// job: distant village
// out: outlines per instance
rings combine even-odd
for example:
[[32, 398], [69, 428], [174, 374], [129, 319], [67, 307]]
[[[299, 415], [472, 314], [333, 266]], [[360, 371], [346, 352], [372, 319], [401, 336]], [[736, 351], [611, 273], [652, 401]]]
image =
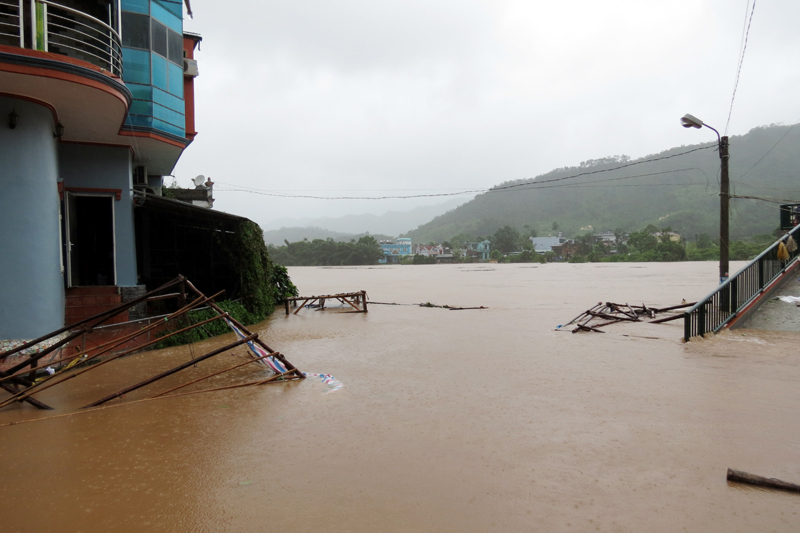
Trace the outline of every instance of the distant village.
[[[419, 262], [426, 263], [479, 262], [500, 262], [504, 260], [525, 262], [536, 261], [569, 261], [575, 257], [586, 253], [586, 247], [601, 247], [606, 255], [614, 255], [627, 252], [627, 241], [631, 234], [609, 231], [590, 233], [579, 239], [567, 239], [559, 232], [557, 236], [538, 237], [528, 237], [529, 245], [524, 246], [522, 250], [503, 252], [496, 249], [492, 251], [492, 244], [490, 240], [461, 243], [460, 247], [452, 247], [447, 243], [413, 244], [411, 238], [398, 238], [394, 240], [384, 240], [379, 243], [384, 255], [379, 261], [380, 264], [401, 264]], [[648, 234], [656, 241], [660, 240], [676, 243], [682, 243], [680, 234], [670, 231], [654, 232]]]

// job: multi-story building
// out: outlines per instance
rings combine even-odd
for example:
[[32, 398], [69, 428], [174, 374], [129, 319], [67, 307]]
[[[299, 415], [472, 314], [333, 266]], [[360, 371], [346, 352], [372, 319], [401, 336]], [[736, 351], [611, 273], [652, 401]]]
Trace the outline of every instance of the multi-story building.
[[463, 252], [465, 256], [479, 261], [488, 261], [490, 254], [490, 246], [491, 244], [489, 240], [485, 240], [480, 242], [467, 242], [463, 243]]
[[383, 241], [379, 244], [385, 256], [378, 262], [381, 264], [399, 264], [402, 257], [407, 257], [412, 255], [412, 239], [408, 238], [397, 238], [395, 242], [387, 241]]
[[201, 36], [183, 32], [183, 2], [175, 0], [0, 0], [0, 219], [3, 229], [0, 235], [0, 340], [35, 338], [65, 326], [65, 304], [70, 287], [103, 286], [113, 287], [118, 293], [143, 293], [134, 210], [171, 173], [182, 153], [195, 136], [193, 82], [198, 70], [193, 54]]

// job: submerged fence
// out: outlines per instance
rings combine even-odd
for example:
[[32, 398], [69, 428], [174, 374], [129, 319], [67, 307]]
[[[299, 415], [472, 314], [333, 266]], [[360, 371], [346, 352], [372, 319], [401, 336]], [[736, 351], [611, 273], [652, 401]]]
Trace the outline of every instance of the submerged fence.
[[[684, 340], [689, 341], [691, 337], [702, 336], [709, 332], [716, 333], [733, 319], [758, 296], [789, 267], [797, 261], [800, 249], [790, 252], [789, 260], [778, 260], [779, 239], [757, 257], [687, 311], [684, 315]], [[800, 226], [796, 226], [789, 234], [796, 242], [800, 237]]]

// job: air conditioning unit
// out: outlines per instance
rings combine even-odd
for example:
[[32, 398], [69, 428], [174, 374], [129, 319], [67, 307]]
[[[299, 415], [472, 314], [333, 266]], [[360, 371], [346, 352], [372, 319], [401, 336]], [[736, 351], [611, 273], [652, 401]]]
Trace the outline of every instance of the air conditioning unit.
[[133, 168], [133, 182], [134, 186], [148, 185], [147, 172], [147, 168], [144, 166], [137, 166]]
[[189, 77], [193, 78], [199, 76], [198, 65], [197, 60], [192, 59], [184, 58], [183, 62], [184, 77]]

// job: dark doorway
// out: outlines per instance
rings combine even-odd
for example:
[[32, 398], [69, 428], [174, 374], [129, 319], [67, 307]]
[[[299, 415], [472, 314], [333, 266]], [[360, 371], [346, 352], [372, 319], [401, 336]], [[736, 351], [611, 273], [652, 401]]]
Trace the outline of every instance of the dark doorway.
[[66, 193], [67, 226], [66, 237], [68, 286], [115, 285], [114, 205], [114, 198], [109, 196], [80, 196]]

